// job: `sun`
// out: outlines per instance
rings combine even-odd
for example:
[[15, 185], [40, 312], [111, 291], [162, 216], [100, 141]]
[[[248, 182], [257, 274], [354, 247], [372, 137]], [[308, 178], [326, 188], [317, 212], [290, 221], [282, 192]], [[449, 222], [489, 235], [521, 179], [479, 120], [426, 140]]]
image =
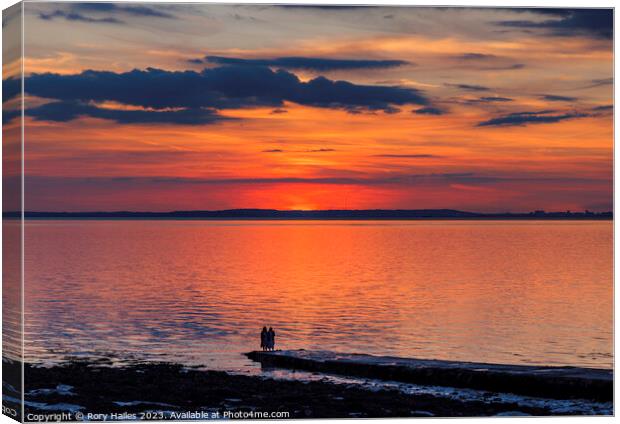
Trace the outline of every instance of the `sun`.
[[315, 206], [317, 205], [305, 204], [296, 204], [291, 206], [287, 209], [292, 210], [297, 210], [306, 211], [311, 210], [315, 210], [319, 209]]
[[300, 202], [298, 203], [292, 204], [286, 209], [291, 210], [306, 211], [313, 210], [317, 210], [320, 208], [315, 204], [314, 204], [307, 202]]

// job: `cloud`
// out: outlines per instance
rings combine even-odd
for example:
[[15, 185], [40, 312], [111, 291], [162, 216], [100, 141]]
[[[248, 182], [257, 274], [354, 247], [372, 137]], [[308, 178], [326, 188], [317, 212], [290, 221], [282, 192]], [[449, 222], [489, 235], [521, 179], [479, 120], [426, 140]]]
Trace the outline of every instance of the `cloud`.
[[171, 18], [175, 18], [175, 16], [169, 13], [161, 11], [156, 8], [139, 5], [120, 5], [112, 3], [97, 3], [83, 2], [70, 5], [74, 10], [110, 13], [116, 13], [135, 16], [148, 17]]
[[558, 114], [554, 111], [548, 110], [547, 111], [529, 112], [522, 112], [514, 113], [502, 116], [478, 123], [477, 126], [481, 127], [488, 126], [523, 126], [528, 124], [543, 123], [554, 123], [565, 120], [589, 116], [588, 114], [574, 112], [568, 113]]
[[473, 53], [465, 53], [460, 55], [456, 56], [457, 59], [464, 60], [484, 60], [495, 59], [497, 56], [491, 54]]
[[512, 59], [505, 58], [491, 54], [475, 53], [477, 52], [471, 52], [453, 56], [453, 58], [462, 62], [464, 62], [459, 66], [464, 66], [468, 69], [476, 69], [484, 71], [516, 70], [525, 68], [525, 64], [521, 63], [506, 63]]
[[496, 96], [488, 96], [486, 97], [480, 97], [479, 99], [473, 100], [471, 101], [476, 102], [481, 102], [485, 103], [492, 102], [510, 102], [514, 100], [511, 98], [502, 97]]
[[475, 105], [495, 103], [500, 103], [511, 102], [515, 99], [505, 97], [497, 96], [484, 96], [476, 99], [466, 99], [462, 101], [462, 103], [471, 105]]
[[10, 77], [3, 80], [2, 83], [2, 101], [5, 102], [21, 94], [21, 78], [16, 78]]
[[591, 80], [591, 84], [582, 88], [592, 88], [607, 85], [613, 85], [614, 83], [614, 79], [612, 78], [605, 78], [603, 79], [595, 79]]
[[260, 59], [249, 59], [229, 57], [213, 56], [207, 56], [203, 59], [193, 59], [191, 63], [212, 63], [220, 65], [251, 66], [265, 66], [286, 69], [302, 69], [316, 71], [347, 70], [358, 69], [384, 69], [397, 67], [409, 64], [409, 62], [400, 60], [381, 60], [359, 59], [340, 59], [305, 57], [284, 57]]
[[[320, 149], [298, 150], [294, 150], [289, 152], [300, 153], [316, 153], [333, 152], [337, 150], [330, 148], [320, 148]], [[280, 149], [267, 149], [269, 150], [264, 150], [261, 152], [266, 153], [283, 153], [287, 151]]]
[[39, 18], [43, 20], [53, 20], [57, 18], [63, 18], [70, 21], [77, 21], [91, 23], [120, 24], [125, 24], [125, 22], [120, 20], [116, 18], [111, 17], [95, 18], [86, 16], [79, 13], [73, 12], [66, 12], [61, 10], [57, 10], [50, 13], [40, 13]]
[[489, 91], [490, 89], [489, 87], [481, 86], [482, 85], [461, 84], [454, 84], [446, 83], [445, 85], [447, 86], [456, 88], [467, 91]]
[[280, 108], [276, 108], [269, 113], [272, 114], [285, 114], [289, 112], [285, 109]]
[[601, 105], [603, 106], [599, 106], [592, 108], [592, 111], [600, 112], [603, 111], [609, 111], [614, 109], [614, 106], [612, 105]]
[[612, 105], [603, 105], [599, 106], [593, 107], [589, 110], [592, 112], [592, 116], [598, 116], [596, 117], [607, 116], [612, 116], [613, 118], [614, 106]]
[[522, 8], [518, 8], [508, 9], [509, 11], [517, 13], [534, 13], [544, 15], [549, 15], [563, 17], [570, 15], [574, 10], [574, 9], [548, 7], [548, 8], [543, 7], [539, 8], [526, 7]]
[[21, 110], [5, 110], [3, 107], [2, 114], [2, 123], [5, 124], [9, 123], [13, 119], [21, 116]]
[[402, 173], [372, 174], [362, 177], [288, 177], [224, 178], [218, 179], [157, 176], [151, 177], [136, 177], [132, 176], [108, 177], [74, 178], [68, 177], [34, 176], [28, 177], [29, 183], [44, 184], [48, 187], [53, 184], [58, 184], [65, 188], [76, 184], [100, 187], [114, 185], [138, 184], [177, 185], [255, 185], [288, 184], [320, 184], [373, 186], [386, 185], [403, 185], [408, 186], [432, 184], [461, 183], [471, 184], [480, 183], [492, 183], [512, 180], [506, 177], [487, 175], [482, 175], [469, 172], [459, 173], [440, 173], [420, 174]]
[[110, 120], [120, 123], [127, 124], [170, 123], [175, 124], [196, 125], [214, 123], [220, 121], [234, 119], [220, 116], [212, 110], [200, 109], [201, 108], [174, 110], [129, 110], [102, 108], [76, 101], [60, 101], [48, 103], [34, 108], [26, 109], [25, 114], [32, 117], [36, 120], [42, 120], [64, 122], [84, 116]]
[[524, 20], [512, 20], [495, 22], [495, 24], [505, 27], [530, 29], [535, 28], [547, 29], [551, 35], [558, 36], [564, 36], [585, 35], [597, 38], [611, 39], [613, 36], [613, 9], [572, 9], [546, 10], [542, 12], [536, 9], [528, 9], [524, 11], [549, 15], [554, 15], [555, 19], [550, 19], [542, 21]]
[[431, 154], [381, 154], [377, 155], [374, 155], [374, 157], [393, 158], [440, 158], [444, 156], [442, 156]]
[[480, 68], [480, 70], [498, 71], [505, 70], [516, 70], [525, 68], [526, 65], [521, 63], [515, 63], [517, 64], [513, 64], [501, 66], [488, 67]]
[[442, 115], [446, 113], [444, 110], [434, 107], [426, 107], [411, 111], [417, 114], [428, 115]]
[[[124, 20], [120, 19], [114, 16], [161, 18], [171, 19], [176, 17], [175, 16], [152, 7], [148, 7], [139, 5], [129, 5], [123, 6], [111, 3], [74, 3], [69, 5], [69, 9], [58, 9], [48, 13], [43, 12], [39, 13], [39, 18], [43, 20], [53, 20], [57, 18], [61, 18], [71, 21], [77, 21], [91, 23], [118, 24], [127, 24]], [[105, 13], [105, 17], [100, 15]]]
[[[384, 113], [389, 114], [396, 114], [401, 112], [401, 110], [397, 108], [391, 107], [387, 107], [389, 108], [384, 109]], [[357, 109], [353, 109], [355, 110], [349, 110], [350, 113], [359, 113], [359, 110]]]
[[[306, 82], [300, 81], [296, 75], [283, 70], [275, 71], [267, 67], [249, 66], [224, 66], [200, 71], [169, 71], [151, 68], [120, 73], [88, 70], [78, 74], [64, 75], [49, 73], [29, 75], [25, 81], [25, 91], [31, 95], [58, 101], [50, 105], [45, 105], [32, 110], [30, 114], [44, 120], [47, 114], [54, 121], [61, 117], [90, 116], [113, 119], [119, 122], [148, 121], [147, 115], [158, 116], [169, 122], [188, 122], [192, 121], [211, 122], [218, 119], [213, 116], [215, 110], [262, 106], [279, 108], [287, 101], [313, 107], [342, 109], [353, 112], [370, 111], [394, 112], [394, 105], [416, 104], [425, 105], [429, 102], [420, 91], [412, 88], [360, 85], [344, 81], [334, 81], [321, 76]], [[93, 105], [105, 101], [153, 109], [155, 111], [117, 111], [103, 110]], [[172, 112], [164, 109], [179, 108], [183, 110]]]
[[576, 97], [572, 97], [557, 95], [542, 95], [541, 98], [548, 101], [573, 102], [578, 100], [578, 98]]

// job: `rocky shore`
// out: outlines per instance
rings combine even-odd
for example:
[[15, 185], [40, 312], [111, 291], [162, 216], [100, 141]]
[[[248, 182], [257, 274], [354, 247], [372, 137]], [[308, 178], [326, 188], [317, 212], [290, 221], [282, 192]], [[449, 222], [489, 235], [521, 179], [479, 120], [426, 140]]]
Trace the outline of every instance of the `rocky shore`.
[[[138, 364], [125, 367], [114, 367], [104, 364], [95, 364], [84, 361], [73, 361], [51, 367], [25, 366], [26, 385], [25, 412], [33, 417], [65, 412], [71, 417], [85, 417], [79, 414], [109, 414], [116, 414], [111, 417], [144, 419], [179, 418], [181, 413], [186, 418], [200, 418], [199, 411], [218, 412], [220, 417], [241, 418], [252, 418], [251, 413], [260, 412], [272, 413], [281, 412], [286, 413], [266, 418], [328, 418], [441, 416], [550, 415], [550, 410], [538, 407], [525, 407], [516, 403], [495, 402], [491, 393], [486, 401], [464, 401], [425, 394], [406, 394], [397, 390], [370, 391], [351, 384], [336, 384], [324, 381], [297, 381], [268, 379], [256, 376], [233, 375], [223, 372], [200, 370], [167, 363], [151, 364]], [[11, 405], [11, 395], [5, 391], [4, 405]]]

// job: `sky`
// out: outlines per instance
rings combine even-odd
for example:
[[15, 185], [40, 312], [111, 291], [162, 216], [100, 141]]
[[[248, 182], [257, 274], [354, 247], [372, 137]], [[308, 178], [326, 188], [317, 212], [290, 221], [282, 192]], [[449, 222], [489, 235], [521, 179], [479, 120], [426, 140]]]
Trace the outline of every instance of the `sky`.
[[[613, 46], [611, 10], [287, 6], [121, 3], [25, 3], [25, 209], [35, 211], [138, 211], [217, 210], [237, 208], [310, 209], [452, 209], [485, 212], [548, 210], [612, 211], [613, 145]], [[11, 61], [4, 66], [5, 132], [19, 127], [19, 81], [14, 78], [19, 62]], [[10, 14], [3, 15], [4, 28], [16, 25]]]

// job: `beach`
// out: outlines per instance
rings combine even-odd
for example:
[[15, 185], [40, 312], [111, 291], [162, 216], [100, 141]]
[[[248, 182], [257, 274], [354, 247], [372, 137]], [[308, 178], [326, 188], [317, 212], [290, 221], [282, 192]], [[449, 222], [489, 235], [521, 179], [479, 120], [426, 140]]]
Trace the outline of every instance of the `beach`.
[[[298, 379], [274, 378], [267, 367], [264, 375], [241, 375], [167, 363], [137, 363], [130, 365], [117, 366], [111, 361], [101, 360], [95, 361], [74, 359], [54, 366], [41, 366], [25, 365], [25, 417], [27, 421], [42, 421], [57, 417], [67, 420], [93, 420], [230, 419], [343, 418], [402, 417], [516, 416], [575, 415], [609, 415], [613, 413], [613, 403], [584, 399], [548, 399], [513, 395], [499, 392], [400, 384], [388, 380], [334, 378], [333, 374], [313, 372], [310, 379], [302, 370]], [[4, 405], [17, 408], [18, 394], [5, 385], [4, 390]], [[8, 366], [19, 372], [19, 363], [4, 364]]]
[[26, 414], [48, 414], [56, 412], [103, 414], [137, 414], [149, 411], [160, 411], [169, 417], [172, 412], [182, 413], [202, 411], [239, 412], [287, 412], [290, 418], [398, 417], [411, 416], [486, 416], [517, 411], [529, 415], [549, 415], [550, 411], [540, 408], [523, 408], [516, 404], [487, 402], [464, 402], [427, 395], [410, 396], [394, 391], [372, 391], [324, 382], [279, 381], [254, 377], [227, 374], [223, 372], [191, 370], [172, 364], [153, 364], [122, 368], [112, 368], [77, 362], [50, 368], [26, 367], [27, 381]]

